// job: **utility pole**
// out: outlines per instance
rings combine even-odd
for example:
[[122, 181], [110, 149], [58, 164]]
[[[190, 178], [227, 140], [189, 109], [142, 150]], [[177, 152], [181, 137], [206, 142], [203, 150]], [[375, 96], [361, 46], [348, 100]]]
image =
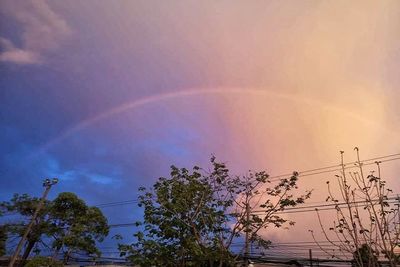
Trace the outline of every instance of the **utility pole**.
[[43, 187], [45, 187], [45, 189], [41, 198], [32, 217], [30, 222], [26, 229], [24, 234], [19, 242], [15, 251], [13, 255], [10, 260], [8, 267], [13, 267], [25, 241], [30, 232], [33, 225], [37, 216], [38, 216], [39, 212], [43, 205], [52, 186], [56, 184], [59, 180], [56, 178], [51, 179], [53, 180], [47, 179], [43, 182]]
[[313, 265], [312, 253], [312, 249], [309, 249], [309, 256], [310, 266], [312, 267]]
[[249, 224], [250, 220], [250, 210], [249, 199], [248, 201], [246, 196], [246, 220], [245, 244], [245, 255], [244, 253], [245, 266], [249, 265], [248, 264], [249, 252], [249, 244], [250, 226]]

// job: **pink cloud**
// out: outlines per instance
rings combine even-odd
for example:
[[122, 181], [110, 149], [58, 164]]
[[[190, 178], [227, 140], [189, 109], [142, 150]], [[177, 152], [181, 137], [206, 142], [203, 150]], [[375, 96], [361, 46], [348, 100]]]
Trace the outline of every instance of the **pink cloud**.
[[23, 65], [28, 64], [36, 64], [40, 63], [40, 59], [39, 55], [31, 51], [17, 48], [8, 40], [3, 38], [0, 38], [0, 46], [3, 50], [0, 54], [0, 61], [5, 62], [11, 62], [15, 64], [19, 64]]
[[17, 47], [10, 39], [1, 38], [0, 43], [0, 61], [7, 62], [11, 62], [17, 64], [35, 64], [42, 63], [43, 56], [46, 52], [53, 51], [59, 48], [62, 42], [71, 34], [71, 30], [66, 21], [52, 10], [45, 0], [36, 0], [24, 1], [6, 0], [1, 3], [1, 10], [6, 16], [10, 17], [20, 24], [22, 28], [21, 43], [21, 47]]

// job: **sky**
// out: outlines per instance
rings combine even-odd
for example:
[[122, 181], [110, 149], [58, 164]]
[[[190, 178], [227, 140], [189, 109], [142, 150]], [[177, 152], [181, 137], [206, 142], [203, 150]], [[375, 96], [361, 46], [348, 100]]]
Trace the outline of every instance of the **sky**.
[[[169, 176], [169, 166], [189, 167], [196, 165], [206, 168], [211, 155], [228, 164], [233, 173], [244, 174], [248, 170], [266, 170], [271, 176], [321, 167], [339, 163], [339, 151], [344, 150], [347, 162], [355, 159], [353, 148], [358, 146], [364, 159], [400, 153], [400, 109], [398, 103], [400, 96], [400, 2], [396, 1], [195, 1], [93, 1], [2, 0], [0, 8], [0, 200], [9, 200], [13, 193], [27, 193], [38, 196], [42, 193], [42, 180], [47, 177], [58, 177], [61, 181], [51, 190], [50, 199], [64, 191], [75, 192], [91, 205], [135, 199], [138, 186], [150, 186], [159, 176]], [[314, 215], [293, 215], [298, 226], [286, 232], [271, 230], [264, 235], [279, 240], [293, 240], [293, 232], [301, 240], [311, 238], [306, 229], [316, 228]], [[141, 213], [134, 204], [103, 209], [111, 224], [131, 222]], [[314, 189], [313, 202], [321, 201], [327, 194], [325, 181], [334, 177], [330, 173], [301, 178], [301, 189]], [[398, 192], [400, 188], [397, 176], [400, 170], [399, 160], [385, 163], [383, 173], [390, 186]], [[125, 235], [129, 236], [131, 229], [117, 229]]]

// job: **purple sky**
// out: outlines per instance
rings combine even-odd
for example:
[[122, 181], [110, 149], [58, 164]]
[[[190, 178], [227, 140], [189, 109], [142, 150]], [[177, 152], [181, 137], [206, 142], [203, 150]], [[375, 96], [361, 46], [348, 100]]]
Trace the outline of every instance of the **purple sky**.
[[[47, 177], [59, 176], [61, 182], [51, 191], [50, 198], [64, 191], [74, 192], [91, 204], [95, 204], [134, 199], [139, 186], [152, 184], [158, 177], [168, 175], [170, 165], [189, 167], [197, 164], [206, 167], [210, 155], [214, 154], [239, 174], [249, 169], [266, 170], [272, 175], [336, 164], [339, 150], [347, 150], [349, 161], [354, 159], [352, 152], [353, 146], [360, 146], [365, 159], [400, 152], [399, 68], [400, 57], [399, 18], [400, 8], [398, 0], [379, 3], [372, 1], [249, 1], [81, 1], [3, 0], [0, 6], [0, 200], [7, 200], [15, 193], [41, 194], [41, 180]], [[103, 209], [111, 223], [132, 222], [138, 213], [134, 204]], [[320, 201], [326, 194], [324, 183], [332, 174], [304, 179], [301, 186], [316, 188], [314, 201]], [[400, 168], [395, 160], [385, 171], [391, 186], [398, 190], [400, 186], [394, 175]], [[302, 216], [297, 230], [313, 226], [316, 217]], [[282, 239], [290, 238], [291, 232], [282, 234], [273, 232], [266, 235]], [[298, 238], [307, 238], [308, 234], [305, 229]]]

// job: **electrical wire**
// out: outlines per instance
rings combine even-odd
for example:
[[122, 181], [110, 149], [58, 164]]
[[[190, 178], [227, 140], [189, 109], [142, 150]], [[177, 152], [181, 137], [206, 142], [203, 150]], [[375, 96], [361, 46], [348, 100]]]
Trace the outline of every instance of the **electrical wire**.
[[[300, 171], [298, 177], [304, 177], [333, 172], [342, 170], [341, 164], [332, 165], [323, 167], [316, 168]], [[391, 154], [372, 158], [371, 158], [360, 161], [364, 166], [375, 164], [378, 159], [382, 163], [392, 161], [400, 159], [400, 153]], [[95, 205], [97, 207], [102, 208], [118, 206], [136, 204], [138, 203], [138, 199], [131, 199], [129, 200], [103, 203]], [[287, 174], [282, 174], [269, 177], [270, 181], [272, 182], [280, 180], [280, 178], [289, 177], [293, 175], [293, 173], [285, 173]], [[344, 163], [345, 169], [358, 168], [354, 165], [357, 161], [350, 162]]]

